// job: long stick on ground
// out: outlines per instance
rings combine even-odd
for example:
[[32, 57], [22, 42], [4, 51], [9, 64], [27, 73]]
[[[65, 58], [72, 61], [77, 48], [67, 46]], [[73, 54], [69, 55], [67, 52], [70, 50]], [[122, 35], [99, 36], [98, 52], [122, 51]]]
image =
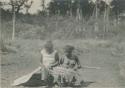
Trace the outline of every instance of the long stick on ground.
[[102, 68], [98, 67], [94, 67], [86, 66], [81, 67], [84, 69], [98, 69], [98, 70]]

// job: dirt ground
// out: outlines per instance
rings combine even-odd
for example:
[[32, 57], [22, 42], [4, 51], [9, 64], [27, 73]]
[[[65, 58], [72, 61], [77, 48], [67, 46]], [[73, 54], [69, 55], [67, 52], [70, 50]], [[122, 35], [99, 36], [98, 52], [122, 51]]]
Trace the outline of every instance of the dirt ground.
[[[100, 40], [96, 39], [96, 40], [91, 39], [81, 40], [83, 39], [77, 40], [55, 40], [53, 41], [56, 49], [60, 52], [62, 52], [62, 48], [67, 44], [70, 44], [75, 46], [76, 48], [75, 52], [79, 57], [81, 63], [83, 67], [86, 66], [95, 67], [99, 67], [102, 69], [86, 69], [86, 68], [81, 72], [83, 80], [85, 81], [85, 85], [81, 88], [125, 88], [125, 79], [121, 73], [122, 69], [125, 69], [125, 68], [120, 67], [123, 62], [125, 62], [125, 41], [123, 40], [115, 39], [115, 38], [111, 40]], [[2, 84], [1, 87], [4, 88], [31, 88], [28, 86], [22, 86], [12, 87], [11, 85], [13, 81], [21, 76], [25, 75], [25, 74], [29, 73], [35, 69], [39, 66], [40, 52], [41, 48], [42, 48], [45, 41], [40, 40], [16, 39], [11, 46], [12, 47], [15, 49], [15, 52], [11, 52], [4, 54], [0, 54], [2, 55], [1, 64], [1, 74], [2, 78], [1, 79]], [[37, 86], [33, 88], [45, 88], [41, 86]]]

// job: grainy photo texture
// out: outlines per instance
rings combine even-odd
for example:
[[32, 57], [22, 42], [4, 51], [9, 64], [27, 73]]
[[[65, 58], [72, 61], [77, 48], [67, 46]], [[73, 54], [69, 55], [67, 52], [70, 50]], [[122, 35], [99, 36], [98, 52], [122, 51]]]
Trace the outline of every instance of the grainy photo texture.
[[125, 88], [125, 0], [0, 0], [0, 88]]

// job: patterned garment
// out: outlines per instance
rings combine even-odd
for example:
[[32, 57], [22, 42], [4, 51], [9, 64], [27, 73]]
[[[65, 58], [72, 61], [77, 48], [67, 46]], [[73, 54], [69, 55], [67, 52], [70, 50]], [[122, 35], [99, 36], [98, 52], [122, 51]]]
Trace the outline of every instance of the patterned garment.
[[[60, 81], [62, 84], [65, 80], [67, 82], [71, 82], [73, 78], [74, 77], [78, 78], [78, 76], [80, 76], [77, 72], [72, 69], [68, 68], [66, 68], [59, 66], [61, 67], [57, 67], [53, 68], [53, 71], [52, 69], [51, 73], [54, 77], [56, 82], [57, 81]], [[59, 77], [60, 77], [60, 78], [59, 79]]]
[[62, 57], [60, 63], [61, 61], [61, 66], [64, 67], [73, 69], [77, 68], [79, 64], [78, 57], [74, 55], [73, 54], [70, 58], [70, 59], [66, 56], [64, 56]]
[[78, 84], [78, 80], [80, 84], [80, 79], [79, 81], [80, 77], [80, 74], [76, 71], [74, 70], [77, 69], [79, 66], [78, 58], [76, 56], [72, 56], [71, 59], [69, 59], [65, 56], [63, 56], [60, 61], [60, 66], [53, 68], [52, 73], [54, 77], [55, 81], [58, 81], [56, 82], [60, 81], [62, 83], [66, 83], [64, 82], [70, 83], [75, 82], [76, 84], [76, 80]]

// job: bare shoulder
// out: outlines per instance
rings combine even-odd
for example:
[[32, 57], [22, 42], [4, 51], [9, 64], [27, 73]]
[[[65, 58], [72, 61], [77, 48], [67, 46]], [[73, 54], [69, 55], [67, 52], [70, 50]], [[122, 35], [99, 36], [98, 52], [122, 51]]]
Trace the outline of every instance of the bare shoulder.
[[58, 51], [56, 50], [53, 51], [55, 52], [53, 53], [58, 54]]
[[40, 52], [42, 54], [46, 53], [45, 52], [45, 49], [41, 49]]
[[77, 55], [73, 55], [72, 57], [77, 63], [79, 60]]

